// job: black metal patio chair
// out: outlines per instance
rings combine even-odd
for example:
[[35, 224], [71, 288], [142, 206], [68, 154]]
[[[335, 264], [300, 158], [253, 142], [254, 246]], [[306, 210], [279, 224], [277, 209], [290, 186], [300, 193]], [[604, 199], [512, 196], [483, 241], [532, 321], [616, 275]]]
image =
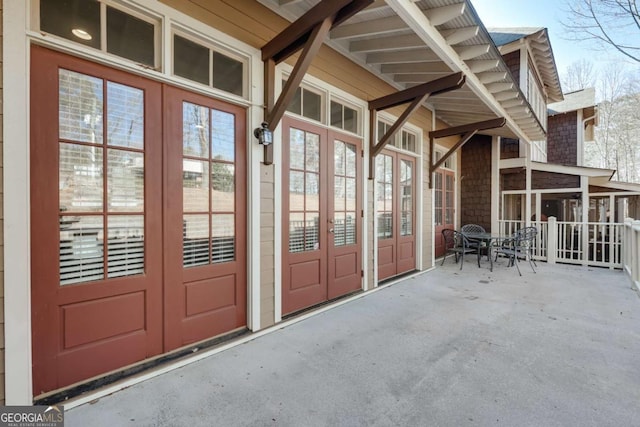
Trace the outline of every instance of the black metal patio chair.
[[496, 246], [492, 250], [495, 254], [495, 260], [501, 254], [507, 257], [509, 261], [507, 265], [511, 266], [515, 265], [520, 276], [522, 275], [518, 265], [518, 259], [520, 258], [528, 261], [534, 273], [536, 273], [534, 266], [538, 267], [533, 259], [532, 250], [535, 245], [535, 241], [538, 231], [536, 227], [526, 227], [517, 231], [513, 238], [501, 240], [496, 242]]
[[[482, 247], [483, 242], [482, 240], [470, 237], [467, 237], [469, 247], [474, 249], [478, 254], [478, 259], [480, 259], [481, 252], [487, 252], [486, 254], [488, 255], [488, 253], [485, 248]], [[461, 229], [461, 233], [465, 234], [482, 233], [486, 232], [485, 228], [480, 225], [476, 224], [464, 224]]]
[[462, 269], [464, 262], [464, 253], [476, 253], [477, 249], [470, 248], [468, 245], [468, 239], [461, 233], [452, 229], [443, 229], [442, 234], [446, 250], [441, 265], [443, 265], [448, 253], [454, 253], [456, 262], [457, 264], [459, 255], [461, 259], [460, 269]]

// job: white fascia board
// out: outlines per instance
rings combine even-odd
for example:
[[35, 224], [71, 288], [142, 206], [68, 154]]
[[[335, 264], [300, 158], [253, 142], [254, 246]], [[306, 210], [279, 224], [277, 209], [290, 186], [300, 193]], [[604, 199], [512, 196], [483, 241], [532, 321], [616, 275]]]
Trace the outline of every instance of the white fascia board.
[[526, 167], [526, 160], [523, 156], [522, 158], [518, 157], [519, 158], [501, 159], [500, 162], [500, 169], [522, 168]]
[[574, 175], [579, 176], [583, 176], [593, 178], [603, 178], [607, 180], [615, 173], [615, 170], [574, 166], [569, 166], [545, 163], [537, 162], [532, 162], [531, 164], [532, 170]]
[[508, 113], [496, 100], [493, 96], [484, 86], [479, 79], [469, 68], [450, 45], [446, 41], [438, 30], [432, 24], [422, 11], [413, 1], [407, 0], [387, 0], [387, 3], [405, 22], [440, 58], [444, 62], [454, 71], [462, 71], [466, 78], [466, 83], [471, 90], [498, 116], [505, 117], [508, 126], [515, 134], [520, 139], [529, 143], [529, 138]]

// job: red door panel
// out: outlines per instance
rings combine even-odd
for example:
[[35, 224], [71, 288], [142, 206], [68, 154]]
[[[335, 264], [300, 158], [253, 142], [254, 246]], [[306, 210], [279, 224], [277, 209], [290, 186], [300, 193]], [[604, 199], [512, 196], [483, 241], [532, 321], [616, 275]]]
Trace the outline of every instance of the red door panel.
[[416, 211], [416, 177], [415, 158], [390, 150], [384, 150], [376, 159], [376, 186], [377, 198], [376, 203], [378, 236], [378, 280], [382, 280], [416, 269], [416, 241], [415, 237]]
[[246, 325], [246, 167], [245, 110], [228, 104], [170, 86], [165, 86], [165, 119], [164, 123], [165, 147], [165, 228], [166, 244], [164, 265], [165, 289], [165, 350], [170, 350], [224, 333]]
[[283, 251], [282, 310], [285, 315], [361, 289], [362, 283], [361, 264], [362, 229], [361, 210], [361, 142], [356, 138], [329, 131], [320, 127], [287, 118], [283, 119], [283, 162], [285, 166], [283, 176]]
[[33, 385], [35, 396], [115, 370], [170, 350], [246, 326], [246, 110], [41, 47], [31, 47], [31, 211]]
[[[31, 47], [31, 219], [33, 383], [35, 395], [61, 387], [161, 353], [162, 349], [161, 236], [161, 155], [160, 110], [153, 107], [161, 102], [160, 84], [39, 47]], [[124, 184], [131, 177], [143, 187], [145, 196], [143, 206], [128, 206], [120, 203], [117, 196], [125, 191], [138, 189]], [[135, 138], [127, 141], [117, 113], [136, 110], [140, 112], [137, 123], [130, 123]], [[91, 110], [94, 114], [76, 114], [82, 107]], [[59, 117], [57, 105], [63, 113]]]

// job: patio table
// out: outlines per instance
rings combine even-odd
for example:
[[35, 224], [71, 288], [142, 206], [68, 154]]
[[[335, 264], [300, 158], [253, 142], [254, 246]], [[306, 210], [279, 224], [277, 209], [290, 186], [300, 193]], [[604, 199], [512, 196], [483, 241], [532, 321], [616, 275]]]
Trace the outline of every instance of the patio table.
[[482, 254], [482, 249], [486, 248], [487, 253], [490, 263], [490, 272], [493, 268], [493, 259], [491, 255], [491, 248], [500, 243], [500, 241], [513, 240], [514, 238], [514, 234], [507, 235], [489, 232], [467, 232], [462, 234], [469, 239], [474, 239], [480, 241], [481, 243], [478, 248], [477, 257], [478, 255], [478, 265], [480, 268], [480, 262]]

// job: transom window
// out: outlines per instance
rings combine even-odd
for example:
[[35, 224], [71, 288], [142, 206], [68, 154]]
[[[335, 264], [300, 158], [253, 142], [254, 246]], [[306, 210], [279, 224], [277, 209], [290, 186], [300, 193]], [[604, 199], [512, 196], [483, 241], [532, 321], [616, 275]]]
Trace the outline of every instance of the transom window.
[[[417, 138], [416, 134], [405, 129], [403, 129], [398, 133], [388, 142], [388, 145], [393, 146], [402, 150], [409, 151], [415, 154], [417, 147]], [[386, 122], [382, 121], [378, 121], [377, 130], [377, 141], [380, 141], [382, 138], [391, 127], [392, 125]]]
[[173, 74], [238, 96], [245, 96], [245, 72], [246, 66], [245, 61], [230, 54], [199, 43], [183, 35], [173, 34]]
[[358, 133], [359, 119], [357, 110], [338, 102], [332, 100], [330, 104], [331, 109], [330, 113], [331, 117], [331, 126], [339, 128], [354, 133]]
[[[287, 109], [290, 112], [322, 123], [323, 96], [322, 95], [304, 87], [298, 87], [296, 91], [293, 99]], [[283, 88], [286, 84], [286, 80], [282, 80]]]
[[156, 46], [159, 29], [159, 24], [157, 20], [133, 11], [127, 11], [107, 5], [96, 0], [40, 0], [39, 7], [40, 30], [80, 44], [104, 51], [154, 68], [158, 65]]
[[[455, 169], [454, 165], [455, 163], [455, 154], [452, 154], [452, 155], [448, 157], [440, 167], [448, 169]], [[442, 157], [444, 154], [442, 151], [438, 150], [435, 151], [435, 156], [434, 163], [439, 161]]]

